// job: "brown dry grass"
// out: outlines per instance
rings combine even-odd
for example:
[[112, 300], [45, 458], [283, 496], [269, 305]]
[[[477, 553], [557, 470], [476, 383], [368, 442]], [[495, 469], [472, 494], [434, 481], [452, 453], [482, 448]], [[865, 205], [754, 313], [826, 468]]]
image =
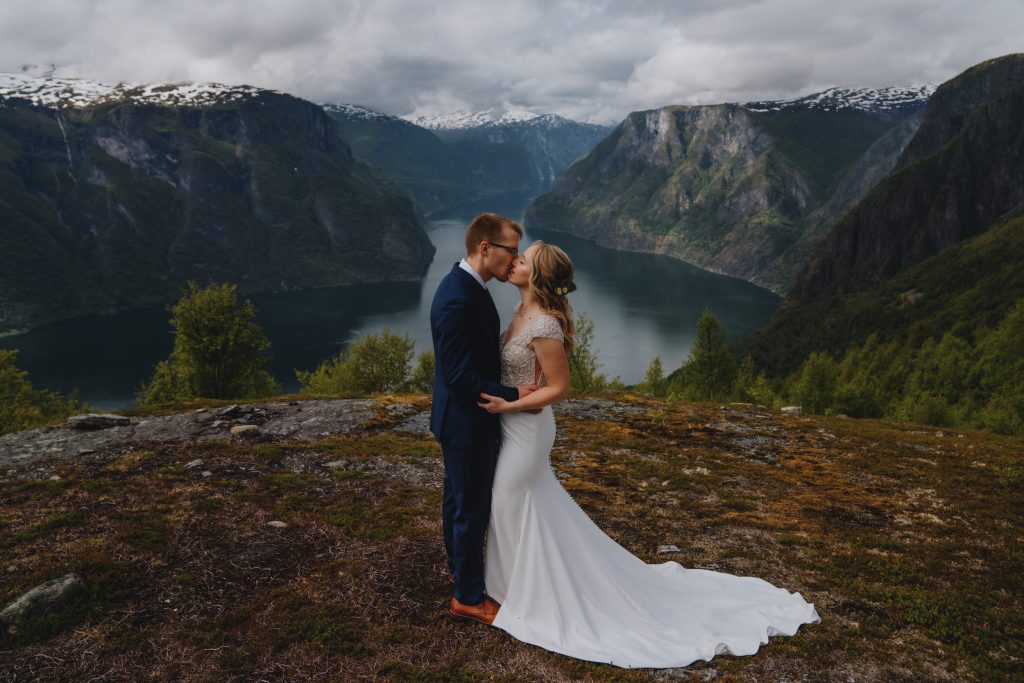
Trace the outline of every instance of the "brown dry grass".
[[[578, 661], [525, 645], [494, 629], [446, 618], [449, 589], [440, 531], [439, 450], [433, 442], [392, 432], [385, 411], [358, 433], [314, 441], [129, 444], [48, 466], [61, 480], [0, 481], [1, 602], [67, 571], [79, 571], [90, 587], [90, 597], [0, 642], [0, 680], [546, 680], [647, 681], [665, 677], [666, 672], [632, 671]], [[636, 398], [648, 411], [619, 423], [561, 418], [553, 460], [569, 492], [608, 534], [647, 562], [666, 561], [761, 577], [813, 601], [824, 621], [772, 641], [752, 657], [720, 657], [688, 667], [694, 674], [714, 668], [720, 681], [830, 680], [1011, 680], [1022, 667], [1024, 632], [1022, 576], [1022, 485], [1024, 442], [979, 432], [947, 432], [901, 423], [773, 415], [700, 404], [665, 405]], [[752, 435], [766, 437], [775, 464], [736, 441]], [[680, 546], [677, 555], [656, 555], [663, 543]], [[350, 465], [331, 472], [322, 464], [340, 458]], [[266, 526], [274, 518], [288, 523], [283, 529]], [[724, 422], [750, 430], [742, 433], [721, 427]], [[197, 457], [202, 467], [183, 467]]]

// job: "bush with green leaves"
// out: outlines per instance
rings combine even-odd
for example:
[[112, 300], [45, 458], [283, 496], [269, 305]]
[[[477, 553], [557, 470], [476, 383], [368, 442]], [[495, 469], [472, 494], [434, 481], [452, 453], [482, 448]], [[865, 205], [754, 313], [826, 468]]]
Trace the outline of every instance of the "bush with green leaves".
[[596, 351], [593, 347], [594, 333], [594, 323], [585, 313], [577, 313], [574, 319], [574, 345], [568, 356], [568, 362], [570, 373], [570, 393], [578, 395], [602, 391], [607, 387], [608, 383], [606, 377], [597, 371], [601, 364], [598, 359]]
[[89, 411], [90, 407], [79, 399], [77, 390], [73, 390], [67, 397], [50, 390], [33, 388], [27, 377], [29, 373], [16, 367], [17, 349], [0, 349], [0, 434], [8, 433], [43, 426], [63, 419], [71, 415]]
[[411, 391], [424, 393], [432, 393], [433, 389], [435, 370], [435, 357], [432, 351], [423, 351], [417, 357], [417, 364], [413, 372], [409, 382], [409, 388]]
[[758, 372], [752, 357], [747, 355], [736, 370], [733, 382], [732, 396], [739, 401], [755, 403], [769, 408], [776, 407], [780, 402], [778, 397], [771, 384], [768, 380], [764, 372]]
[[804, 362], [799, 371], [799, 379], [795, 388], [796, 399], [807, 412], [816, 413], [824, 413], [832, 404], [834, 398], [839, 370], [838, 365], [831, 357], [824, 353], [812, 352]]
[[[410, 365], [414, 354], [415, 344], [411, 336], [394, 334], [384, 329], [381, 333], [363, 336], [311, 372], [295, 370], [303, 391], [318, 394], [357, 397], [380, 393], [397, 393], [407, 389], [410, 381]], [[433, 373], [431, 368], [431, 384]]]
[[187, 290], [177, 304], [168, 307], [174, 332], [174, 345], [169, 358], [158, 363], [151, 381], [138, 389], [137, 402], [142, 405], [206, 398], [231, 399], [264, 397], [280, 393], [280, 388], [267, 370], [269, 342], [262, 329], [255, 321], [255, 309], [250, 301], [238, 306], [236, 284], [211, 284], [203, 288], [190, 280]]
[[786, 393], [802, 404], [808, 412], [834, 412], [856, 417], [886, 417], [945, 427], [982, 428], [1005, 434], [1024, 433], [1024, 300], [1018, 300], [995, 327], [956, 325], [940, 335], [924, 325], [911, 325], [903, 334], [883, 343], [872, 333], [862, 344], [849, 347], [838, 365], [823, 353], [813, 352], [797, 372], [785, 381], [792, 388]]

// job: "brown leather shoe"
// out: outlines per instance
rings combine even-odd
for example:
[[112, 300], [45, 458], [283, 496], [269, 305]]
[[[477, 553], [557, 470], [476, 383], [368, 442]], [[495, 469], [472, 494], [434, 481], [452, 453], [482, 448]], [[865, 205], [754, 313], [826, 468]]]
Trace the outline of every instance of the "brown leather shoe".
[[501, 606], [489, 596], [485, 596], [482, 602], [476, 605], [467, 605], [459, 601], [453, 597], [451, 601], [450, 614], [454, 616], [472, 619], [491, 626]]

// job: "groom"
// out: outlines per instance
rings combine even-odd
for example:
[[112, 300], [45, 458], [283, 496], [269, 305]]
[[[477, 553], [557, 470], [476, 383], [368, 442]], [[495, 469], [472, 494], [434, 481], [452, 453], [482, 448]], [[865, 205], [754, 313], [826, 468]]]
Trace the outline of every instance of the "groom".
[[442, 514], [444, 542], [455, 591], [450, 610], [453, 615], [471, 618], [490, 625], [500, 606], [486, 594], [483, 566], [484, 536], [489, 524], [492, 484], [495, 470], [500, 432], [498, 417], [477, 406], [482, 392], [513, 401], [537, 389], [536, 385], [509, 387], [500, 384], [499, 331], [501, 321], [486, 285], [491, 279], [506, 282], [522, 236], [522, 227], [513, 220], [487, 212], [476, 217], [467, 230], [465, 242], [468, 255], [441, 280], [432, 302], [430, 318], [435, 360], [435, 371], [430, 429], [442, 446], [445, 468]]

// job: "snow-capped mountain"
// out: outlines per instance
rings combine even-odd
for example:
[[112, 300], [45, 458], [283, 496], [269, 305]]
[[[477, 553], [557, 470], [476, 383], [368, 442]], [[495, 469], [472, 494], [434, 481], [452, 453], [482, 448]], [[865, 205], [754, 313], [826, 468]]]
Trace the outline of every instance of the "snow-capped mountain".
[[544, 117], [562, 119], [555, 115], [543, 114], [520, 108], [501, 107], [472, 112], [466, 111], [459, 111], [443, 114], [424, 116], [411, 116], [403, 117], [411, 122], [422, 127], [434, 130], [451, 130], [468, 129], [524, 122]]
[[0, 99], [13, 98], [27, 99], [37, 105], [61, 109], [69, 107], [82, 108], [113, 101], [127, 101], [174, 106], [197, 106], [252, 97], [262, 93], [276, 91], [244, 85], [227, 85], [216, 83], [199, 83], [187, 82], [144, 84], [120, 83], [113, 85], [87, 79], [42, 77], [23, 74], [0, 73]]
[[337, 114], [355, 119], [374, 120], [383, 120], [406, 121], [397, 117], [357, 105], [341, 103], [328, 103], [321, 106], [330, 114]]
[[824, 91], [797, 98], [786, 100], [749, 102], [744, 105], [747, 109], [760, 112], [800, 109], [816, 109], [830, 111], [837, 111], [847, 109], [855, 109], [871, 113], [883, 113], [893, 111], [901, 111], [909, 107], [916, 108], [922, 105], [936, 89], [936, 85], [924, 84], [923, 85], [897, 86], [878, 89], [864, 88], [830, 88]]

